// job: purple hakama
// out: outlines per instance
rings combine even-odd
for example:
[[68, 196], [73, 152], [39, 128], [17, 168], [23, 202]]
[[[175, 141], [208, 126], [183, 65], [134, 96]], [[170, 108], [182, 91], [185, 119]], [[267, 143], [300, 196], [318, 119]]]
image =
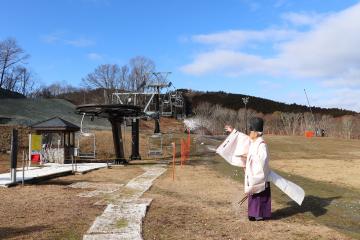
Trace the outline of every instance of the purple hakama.
[[271, 196], [270, 183], [268, 182], [267, 181], [265, 190], [259, 193], [253, 194], [254, 195], [249, 195], [248, 200], [248, 216], [250, 217], [261, 218], [266, 219], [271, 217]]

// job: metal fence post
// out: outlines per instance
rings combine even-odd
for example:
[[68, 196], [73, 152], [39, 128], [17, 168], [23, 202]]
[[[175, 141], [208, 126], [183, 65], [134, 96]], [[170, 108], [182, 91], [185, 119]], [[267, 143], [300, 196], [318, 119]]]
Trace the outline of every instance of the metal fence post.
[[12, 130], [11, 143], [11, 156], [10, 154], [11, 162], [11, 180], [12, 184], [15, 184], [16, 182], [16, 177], [17, 159], [18, 139], [18, 131], [15, 129]]

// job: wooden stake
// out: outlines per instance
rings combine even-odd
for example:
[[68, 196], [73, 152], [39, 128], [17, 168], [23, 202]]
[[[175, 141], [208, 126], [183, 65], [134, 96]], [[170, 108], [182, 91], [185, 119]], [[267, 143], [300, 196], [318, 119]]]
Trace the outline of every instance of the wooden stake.
[[25, 161], [27, 157], [25, 153], [25, 151], [21, 152], [23, 153], [22, 156], [22, 186], [24, 186], [24, 177], [25, 173], [24, 175], [25, 165]]
[[173, 151], [173, 182], [175, 179], [175, 161], [176, 151], [176, 147], [175, 142], [172, 143]]

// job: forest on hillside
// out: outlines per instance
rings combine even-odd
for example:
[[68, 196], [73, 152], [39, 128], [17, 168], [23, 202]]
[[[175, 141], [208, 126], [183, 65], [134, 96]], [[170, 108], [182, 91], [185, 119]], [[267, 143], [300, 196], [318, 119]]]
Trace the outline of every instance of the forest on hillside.
[[309, 112], [285, 112], [277, 111], [267, 114], [250, 109], [241, 108], [237, 110], [224, 107], [219, 104], [212, 104], [206, 101], [204, 101], [197, 104], [193, 109], [194, 115], [186, 121], [191, 122], [192, 130], [202, 134], [219, 135], [224, 134], [224, 125], [231, 125], [242, 132], [246, 132], [246, 127], [250, 118], [255, 116], [262, 117], [265, 121], [264, 131], [266, 134], [281, 135], [303, 135], [307, 132], [311, 131], [318, 136], [323, 136], [350, 139], [360, 139], [360, 119], [359, 115], [346, 115], [335, 117], [330, 115], [318, 113], [312, 114]]
[[[225, 108], [234, 110], [238, 110], [245, 107], [242, 98], [249, 97], [247, 108], [251, 109], [264, 114], [270, 114], [278, 111], [279, 112], [306, 113], [310, 111], [309, 107], [304, 105], [294, 104], [288, 104], [267, 99], [241, 94], [237, 94], [221, 92], [195, 92], [187, 91], [184, 95], [188, 103], [188, 107], [187, 112], [189, 113], [192, 111], [191, 108], [196, 108], [200, 103], [207, 102], [213, 105], [219, 105]], [[312, 106], [311, 109], [314, 114], [322, 114], [329, 115], [334, 117], [338, 117], [346, 115], [356, 115], [356, 112], [342, 109], [334, 108], [323, 108]]]

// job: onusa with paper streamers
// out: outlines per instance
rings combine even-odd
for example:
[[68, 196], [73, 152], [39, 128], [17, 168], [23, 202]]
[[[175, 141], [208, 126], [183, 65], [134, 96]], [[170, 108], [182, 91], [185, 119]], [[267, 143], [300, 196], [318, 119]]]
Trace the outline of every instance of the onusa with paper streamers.
[[266, 144], [262, 137], [263, 125], [263, 120], [260, 118], [252, 118], [250, 121], [250, 137], [236, 130], [230, 128], [231, 132], [225, 140], [215, 151], [230, 164], [234, 166], [245, 168], [245, 180], [244, 189], [246, 196], [240, 201], [241, 205], [248, 197], [248, 214], [249, 220], [262, 220], [270, 218], [271, 212], [271, 204], [270, 181], [297, 203], [301, 205], [305, 195], [304, 190], [300, 187], [292, 182], [287, 180], [271, 170], [269, 167], [269, 156]]
[[250, 138], [246, 135], [234, 129], [228, 136], [222, 144], [216, 149], [216, 153], [217, 153], [233, 166], [241, 167], [245, 167], [246, 165], [246, 156], [247, 156], [250, 144]]

